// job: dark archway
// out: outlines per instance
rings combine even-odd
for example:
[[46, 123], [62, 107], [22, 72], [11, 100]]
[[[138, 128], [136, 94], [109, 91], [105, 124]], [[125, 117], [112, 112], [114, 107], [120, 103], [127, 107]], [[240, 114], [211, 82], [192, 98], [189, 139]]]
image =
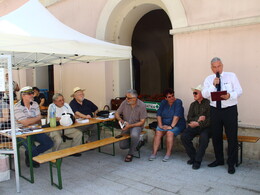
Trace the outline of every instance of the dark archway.
[[171, 23], [167, 14], [162, 10], [155, 10], [148, 13], [141, 18], [136, 25], [133, 34], [132, 39], [132, 43], [133, 65], [134, 87], [138, 92], [140, 94], [145, 94], [149, 95], [160, 94], [164, 89], [169, 88], [173, 88], [173, 37], [169, 33], [170, 29], [172, 29]]

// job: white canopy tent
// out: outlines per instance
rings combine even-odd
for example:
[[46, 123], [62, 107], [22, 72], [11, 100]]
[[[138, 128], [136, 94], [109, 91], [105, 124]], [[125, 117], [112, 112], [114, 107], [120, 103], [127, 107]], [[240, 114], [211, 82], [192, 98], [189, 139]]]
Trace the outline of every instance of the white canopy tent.
[[[58, 65], [71, 62], [87, 62], [98, 61], [119, 60], [130, 59], [130, 73], [132, 76], [131, 53], [131, 47], [118, 45], [95, 39], [78, 32], [65, 25], [58, 20], [36, 0], [30, 0], [22, 6], [14, 11], [4, 16], [0, 17], [0, 54], [1, 58], [7, 58], [8, 62], [8, 68], [9, 80], [12, 81], [12, 73], [11, 68], [16, 69], [52, 65]], [[15, 134], [15, 129], [13, 107], [13, 101], [10, 101], [12, 136], [13, 134], [13, 151], [8, 152], [15, 155], [15, 169], [18, 170]], [[16, 171], [17, 192], [21, 191], [20, 190], [18, 171]], [[9, 91], [13, 91], [11, 82], [9, 82]], [[13, 99], [11, 94], [10, 99]]]
[[14, 11], [4, 16], [0, 17], [0, 54], [12, 54], [13, 68], [33, 67], [71, 62], [86, 62], [108, 60], [114, 60], [131, 59], [131, 47], [118, 45], [95, 39], [78, 32], [63, 24], [57, 19], [43, 6], [36, 0], [30, 0], [22, 6]]

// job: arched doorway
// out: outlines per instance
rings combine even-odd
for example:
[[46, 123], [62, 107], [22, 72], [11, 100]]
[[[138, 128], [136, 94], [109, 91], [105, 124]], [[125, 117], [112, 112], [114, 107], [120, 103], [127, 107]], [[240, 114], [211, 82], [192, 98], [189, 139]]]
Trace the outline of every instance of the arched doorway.
[[171, 23], [167, 14], [162, 9], [158, 9], [149, 12], [142, 17], [137, 23], [134, 29], [132, 37], [132, 46], [133, 64], [134, 88], [141, 94], [145, 94], [149, 95], [158, 94], [162, 93], [163, 90], [167, 88], [173, 88], [173, 37], [168, 33], [172, 28]]
[[[164, 0], [153, 0], [152, 2], [149, 0], [137, 0], [133, 1], [124, 0], [120, 1], [108, 1], [101, 13], [97, 26], [96, 34], [96, 38], [118, 44], [131, 46], [132, 42], [133, 32], [138, 22], [144, 16], [150, 12], [158, 10], [164, 11], [168, 17], [172, 26], [172, 29], [185, 27], [188, 25], [186, 16], [184, 8], [181, 0], [172, 1]], [[106, 63], [106, 68], [111, 71], [106, 71], [106, 85], [105, 87], [107, 90], [106, 94], [108, 99], [114, 97], [124, 96], [125, 92], [131, 85], [131, 81], [129, 65], [130, 61], [117, 61], [119, 62]], [[171, 36], [168, 30], [168, 36]], [[171, 79], [172, 83], [173, 85], [173, 79]], [[163, 78], [163, 82], [165, 81]]]

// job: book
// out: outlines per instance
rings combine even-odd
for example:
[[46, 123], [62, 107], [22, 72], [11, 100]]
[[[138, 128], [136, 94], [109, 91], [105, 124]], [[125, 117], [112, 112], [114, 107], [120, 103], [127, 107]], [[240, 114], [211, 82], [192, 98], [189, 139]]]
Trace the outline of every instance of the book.
[[119, 124], [122, 130], [126, 125], [126, 123], [125, 120], [123, 124], [120, 120], [119, 123]]
[[226, 95], [227, 93], [227, 91], [219, 91], [215, 92], [211, 92], [211, 97], [212, 101], [220, 101], [225, 99], [221, 98], [222, 95]]

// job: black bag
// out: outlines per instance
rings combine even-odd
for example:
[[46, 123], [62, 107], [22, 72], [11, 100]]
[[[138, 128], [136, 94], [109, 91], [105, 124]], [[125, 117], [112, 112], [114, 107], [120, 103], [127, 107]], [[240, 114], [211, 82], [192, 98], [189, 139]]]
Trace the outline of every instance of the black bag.
[[149, 127], [151, 129], [156, 129], [158, 125], [158, 123], [159, 122], [155, 121], [151, 123], [150, 122]]
[[108, 105], [105, 105], [102, 111], [99, 111], [97, 114], [98, 117], [108, 118], [109, 116], [109, 112], [110, 114], [109, 109], [110, 109]]

